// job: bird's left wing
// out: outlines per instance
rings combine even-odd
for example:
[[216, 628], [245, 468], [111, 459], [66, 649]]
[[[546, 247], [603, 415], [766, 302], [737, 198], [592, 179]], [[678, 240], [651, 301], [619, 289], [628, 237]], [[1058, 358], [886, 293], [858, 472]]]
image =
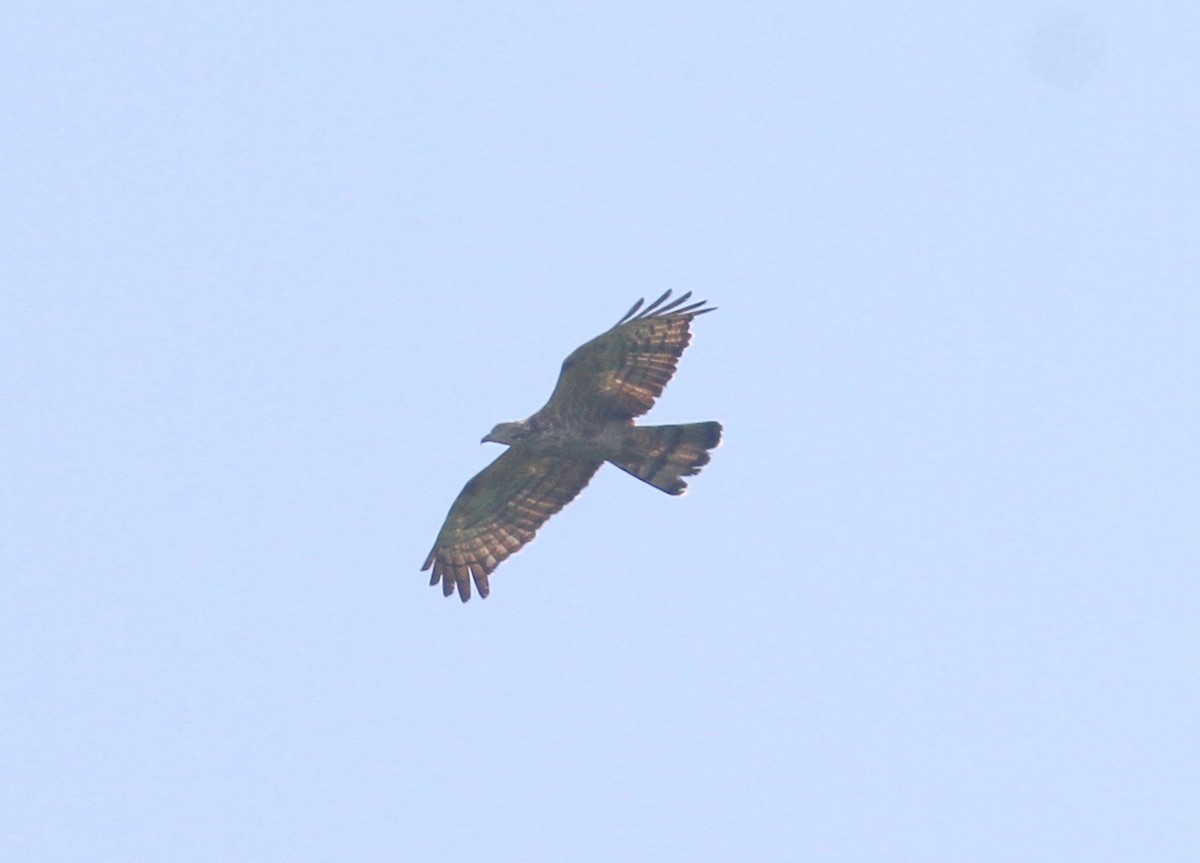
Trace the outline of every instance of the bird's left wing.
[[679, 358], [689, 344], [691, 320], [715, 309], [700, 301], [685, 305], [692, 295], [688, 292], [668, 302], [671, 290], [646, 306], [641, 299], [610, 329], [576, 349], [564, 362], [555, 388], [548, 402], [535, 416], [557, 423], [602, 420], [629, 420], [648, 411], [675, 372]]
[[451, 596], [456, 588], [463, 603], [470, 598], [472, 577], [481, 596], [486, 597], [489, 591], [488, 576], [501, 562], [532, 540], [539, 527], [551, 516], [577, 496], [603, 462], [565, 458], [554, 454], [530, 453], [522, 448], [510, 448], [468, 482], [453, 504], [422, 570], [432, 569], [431, 586], [441, 580], [444, 595]]

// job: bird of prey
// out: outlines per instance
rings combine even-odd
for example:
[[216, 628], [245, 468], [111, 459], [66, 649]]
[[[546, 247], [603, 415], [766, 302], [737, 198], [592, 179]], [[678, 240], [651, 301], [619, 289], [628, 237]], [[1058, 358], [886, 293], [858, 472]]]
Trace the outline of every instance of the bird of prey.
[[449, 512], [422, 570], [432, 569], [431, 587], [441, 581], [445, 597], [457, 591], [463, 603], [470, 599], [472, 578], [481, 597], [489, 595], [489, 576], [500, 563], [532, 540], [540, 525], [578, 495], [605, 460], [667, 494], [681, 495], [687, 487], [682, 477], [694, 475], [710, 460], [709, 451], [720, 442], [722, 426], [714, 421], [677, 425], [635, 426], [632, 420], [648, 411], [676, 370], [677, 362], [690, 340], [690, 324], [696, 316], [715, 310], [701, 301], [686, 305], [690, 291], [669, 302], [670, 290], [644, 308], [641, 299], [610, 329], [573, 351], [564, 362], [555, 388], [545, 406], [525, 420], [500, 423], [480, 441], [506, 444], [509, 448], [465, 485]]

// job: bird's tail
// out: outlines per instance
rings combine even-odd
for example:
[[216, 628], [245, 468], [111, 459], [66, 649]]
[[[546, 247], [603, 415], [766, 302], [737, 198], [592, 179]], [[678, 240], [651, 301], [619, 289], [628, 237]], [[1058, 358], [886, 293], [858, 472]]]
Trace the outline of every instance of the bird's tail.
[[676, 425], [630, 427], [620, 455], [609, 460], [624, 471], [669, 494], [676, 495], [682, 494], [687, 486], [681, 477], [695, 475], [710, 459], [709, 451], [720, 443], [722, 427], [717, 421]]

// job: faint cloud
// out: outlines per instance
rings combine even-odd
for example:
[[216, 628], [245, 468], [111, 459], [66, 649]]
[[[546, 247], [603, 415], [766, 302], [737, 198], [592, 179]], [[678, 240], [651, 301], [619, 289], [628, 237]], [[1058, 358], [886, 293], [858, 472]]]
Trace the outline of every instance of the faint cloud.
[[1073, 88], [1082, 86], [1095, 77], [1103, 67], [1105, 58], [1104, 35], [1101, 28], [1092, 17], [1081, 12], [1065, 10], [1048, 14], [1032, 28], [1027, 39], [1026, 52], [1031, 69], [1037, 77], [1053, 85]]

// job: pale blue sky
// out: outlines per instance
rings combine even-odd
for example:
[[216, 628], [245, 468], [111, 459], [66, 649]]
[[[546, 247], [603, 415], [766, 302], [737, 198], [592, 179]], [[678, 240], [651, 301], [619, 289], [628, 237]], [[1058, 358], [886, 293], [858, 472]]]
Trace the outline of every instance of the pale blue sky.
[[[1197, 374], [1200, 352], [1200, 6], [1178, 3], [475, 3], [9, 3], [0, 17], [0, 860], [31, 861], [1190, 861], [1200, 856], [1200, 569]], [[489, 600], [444, 600], [418, 570], [461, 484], [501, 450], [477, 442], [492, 425], [540, 407], [567, 352], [668, 287], [714, 303], [651, 421], [722, 420], [726, 441], [684, 499], [659, 494], [611, 467], [494, 576]]]

